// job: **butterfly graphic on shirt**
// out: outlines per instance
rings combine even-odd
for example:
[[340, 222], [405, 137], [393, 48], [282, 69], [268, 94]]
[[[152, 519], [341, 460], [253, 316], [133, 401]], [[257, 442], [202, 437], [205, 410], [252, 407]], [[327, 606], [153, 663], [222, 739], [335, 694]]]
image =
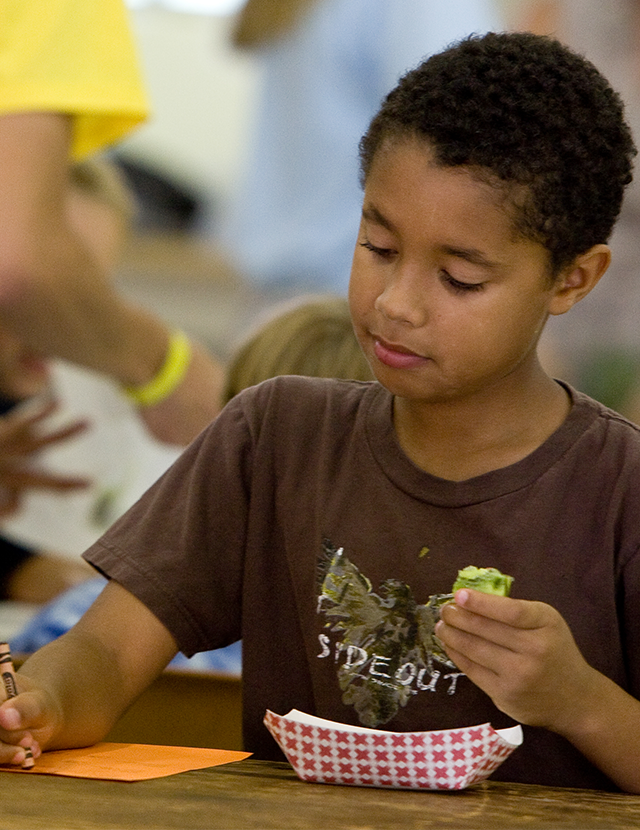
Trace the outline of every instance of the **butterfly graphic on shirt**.
[[338, 664], [337, 673], [344, 703], [356, 709], [360, 722], [369, 727], [377, 727], [387, 722], [420, 691], [435, 691], [442, 677], [452, 680], [446, 688], [449, 693], [455, 692], [455, 682], [460, 673], [444, 652], [434, 632], [441, 604], [451, 599], [451, 594], [433, 594], [424, 605], [417, 602], [409, 586], [399, 580], [389, 579], [381, 583], [378, 592], [374, 592], [370, 581], [345, 554], [342, 548], [336, 549], [327, 540], [324, 544], [324, 556], [319, 565], [319, 581], [318, 612], [326, 618], [325, 628], [339, 636], [335, 651]]

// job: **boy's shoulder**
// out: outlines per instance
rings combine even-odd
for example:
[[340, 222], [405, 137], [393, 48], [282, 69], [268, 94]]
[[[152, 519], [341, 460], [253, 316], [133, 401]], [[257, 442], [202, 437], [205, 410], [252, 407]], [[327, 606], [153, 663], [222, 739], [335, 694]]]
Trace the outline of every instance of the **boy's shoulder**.
[[571, 398], [574, 408], [582, 410], [586, 413], [589, 412], [594, 420], [601, 420], [603, 425], [618, 425], [623, 432], [640, 436], [640, 425], [634, 422], [619, 412], [609, 407], [585, 393], [578, 390], [563, 382], [562, 385], [568, 392]]
[[355, 381], [290, 375], [276, 377], [244, 390], [226, 405], [230, 415], [237, 414], [253, 436], [269, 434], [275, 440], [284, 439], [288, 436], [297, 436], [297, 441], [317, 443], [318, 439], [328, 440], [330, 435], [335, 440], [361, 429], [368, 429], [371, 424], [383, 424], [391, 420], [392, 400], [390, 393], [375, 381]]
[[640, 464], [640, 425], [636, 424], [618, 412], [608, 407], [584, 393], [567, 387], [573, 402], [573, 407], [570, 419], [577, 433], [581, 435], [586, 441], [598, 446], [605, 455], [612, 455], [616, 453], [625, 453], [627, 462], [636, 461]]
[[217, 421], [227, 444], [234, 434], [240, 442], [250, 441], [253, 446], [269, 451], [274, 447], [288, 455], [302, 451], [308, 456], [313, 449], [338, 456], [346, 446], [359, 437], [362, 441], [372, 430], [377, 433], [391, 425], [392, 403], [390, 393], [376, 382], [329, 379], [292, 375], [273, 378], [239, 392], [226, 406]]

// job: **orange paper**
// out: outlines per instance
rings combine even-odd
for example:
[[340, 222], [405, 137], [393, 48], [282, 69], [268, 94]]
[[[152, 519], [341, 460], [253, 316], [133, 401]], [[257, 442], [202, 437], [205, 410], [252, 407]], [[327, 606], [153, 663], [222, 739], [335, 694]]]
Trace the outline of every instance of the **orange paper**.
[[45, 774], [84, 778], [124, 781], [136, 781], [168, 776], [181, 772], [221, 765], [249, 757], [251, 753], [236, 751], [188, 747], [104, 742], [85, 748], [47, 751], [40, 756], [32, 769], [27, 770], [14, 766], [1, 766], [0, 771], [27, 774]]

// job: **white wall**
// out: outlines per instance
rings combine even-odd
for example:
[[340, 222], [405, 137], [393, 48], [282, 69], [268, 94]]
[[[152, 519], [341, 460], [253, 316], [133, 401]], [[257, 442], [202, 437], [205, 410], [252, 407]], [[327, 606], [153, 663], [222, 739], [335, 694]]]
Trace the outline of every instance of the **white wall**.
[[238, 174], [250, 129], [252, 113], [259, 81], [257, 70], [249, 57], [232, 49], [227, 41], [231, 18], [180, 13], [152, 6], [130, 11], [132, 24], [138, 41], [141, 59], [153, 110], [150, 121], [122, 144], [121, 149], [129, 155], [149, 162], [185, 181], [223, 198], [233, 186]]
[[[129, 154], [151, 162], [188, 183], [199, 187], [219, 201], [224, 199], [236, 182], [245, 152], [260, 81], [258, 69], [249, 56], [230, 48], [228, 37], [232, 17], [170, 11], [149, 0], [129, 0], [132, 24], [137, 38], [153, 109], [151, 120], [120, 146]], [[512, 14], [527, 4], [528, 0], [496, 0], [504, 16], [508, 8]]]

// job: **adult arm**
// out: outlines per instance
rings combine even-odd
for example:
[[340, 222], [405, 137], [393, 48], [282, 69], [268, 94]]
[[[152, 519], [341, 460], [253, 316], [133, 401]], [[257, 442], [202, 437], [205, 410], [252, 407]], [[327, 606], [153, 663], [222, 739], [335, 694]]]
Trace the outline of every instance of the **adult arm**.
[[[145, 386], [158, 372], [164, 363], [169, 341], [169, 327], [152, 314], [124, 299], [99, 267], [71, 225], [66, 207], [71, 118], [54, 112], [22, 112], [0, 116], [0, 156], [4, 173], [0, 185], [0, 321], [40, 353], [65, 359], [103, 373], [127, 387]], [[183, 380], [167, 399], [154, 406], [140, 409], [141, 418], [159, 439], [184, 445], [218, 413], [223, 372], [220, 364], [200, 345], [194, 344], [191, 360]]]
[[519, 722], [548, 729], [563, 736], [623, 790], [640, 794], [640, 769], [637, 762], [640, 751], [640, 702], [587, 663], [580, 652], [565, 621], [555, 609], [544, 603], [493, 596], [463, 588], [455, 594], [455, 603], [444, 607], [436, 630], [449, 656], [465, 674], [491, 697], [497, 707]]
[[133, 701], [161, 672], [177, 652], [176, 642], [166, 628], [141, 602], [117, 583], [110, 582], [87, 612], [71, 630], [30, 656], [18, 673], [18, 696], [0, 705], [0, 763], [22, 763], [24, 751], [15, 747], [31, 745], [36, 759], [42, 750], [90, 745], [101, 740]]

